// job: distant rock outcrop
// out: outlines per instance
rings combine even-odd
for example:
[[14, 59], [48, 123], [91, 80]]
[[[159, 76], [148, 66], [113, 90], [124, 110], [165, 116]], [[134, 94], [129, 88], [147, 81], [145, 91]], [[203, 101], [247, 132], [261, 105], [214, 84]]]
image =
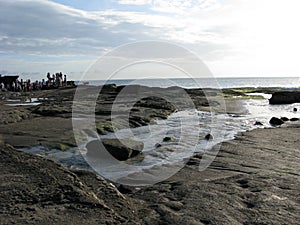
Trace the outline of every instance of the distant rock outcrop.
[[273, 92], [271, 99], [269, 99], [269, 103], [272, 104], [287, 104], [300, 103], [300, 92], [275, 92], [274, 94]]

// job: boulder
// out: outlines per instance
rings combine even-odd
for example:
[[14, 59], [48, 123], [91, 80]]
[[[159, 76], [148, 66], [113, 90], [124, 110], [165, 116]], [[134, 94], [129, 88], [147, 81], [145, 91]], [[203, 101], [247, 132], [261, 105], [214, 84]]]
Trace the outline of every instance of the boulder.
[[143, 142], [133, 140], [128, 138], [122, 139], [104, 139], [104, 138], [100, 140], [105, 148], [106, 149], [98, 149], [102, 147], [101, 146], [98, 140], [95, 140], [90, 142], [86, 145], [87, 151], [88, 149], [87, 155], [92, 157], [101, 154], [101, 150], [106, 150], [114, 157], [118, 160], [120, 161], [124, 161], [134, 157], [142, 153], [144, 146]]
[[168, 137], [164, 137], [163, 140], [163, 142], [167, 142], [172, 140], [172, 138], [167, 136]]
[[296, 108], [294, 108], [293, 111], [296, 112], [299, 110]]
[[290, 121], [294, 122], [299, 120], [299, 118], [291, 118]]
[[273, 126], [278, 126], [283, 124], [284, 122], [284, 121], [276, 117], [272, 117], [270, 121], [268, 122]]
[[271, 99], [269, 99], [269, 103], [272, 104], [287, 104], [300, 103], [300, 92], [275, 92], [274, 94], [273, 92]]

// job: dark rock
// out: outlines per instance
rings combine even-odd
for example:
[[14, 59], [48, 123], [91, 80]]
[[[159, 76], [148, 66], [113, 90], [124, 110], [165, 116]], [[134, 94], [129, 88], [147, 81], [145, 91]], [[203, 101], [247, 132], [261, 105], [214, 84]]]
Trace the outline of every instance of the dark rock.
[[130, 115], [129, 120], [129, 124], [130, 122], [131, 127], [135, 127], [144, 126], [150, 123], [150, 118], [146, 117], [144, 117], [136, 115]]
[[65, 104], [63, 105], [58, 103], [56, 104], [52, 104], [39, 106], [32, 111], [32, 113], [39, 114], [39, 115], [52, 117], [65, 115], [68, 114], [68, 117], [71, 117], [72, 111], [71, 106], [70, 108], [71, 103]]
[[263, 124], [261, 122], [257, 121], [253, 124], [257, 126], [262, 126]]
[[[134, 209], [129, 198], [125, 198], [115, 187], [93, 173], [88, 171], [75, 173], [51, 161], [38, 156], [18, 151], [9, 146], [0, 146], [0, 166], [2, 175], [0, 179], [1, 186], [0, 199], [1, 216], [0, 218], [1, 224], [85, 224], [123, 224], [126, 217], [133, 224], [141, 224], [135, 217]], [[139, 204], [135, 201], [135, 205]], [[62, 214], [62, 210], [66, 212]]]
[[285, 122], [289, 121], [290, 120], [286, 117], [281, 117], [280, 119]]
[[200, 105], [205, 107], [209, 107], [210, 106], [211, 107], [221, 105], [216, 101], [205, 101], [200, 104]]
[[101, 89], [101, 93], [112, 93], [116, 92], [117, 88], [116, 84], [106, 84], [102, 86]]
[[206, 140], [213, 140], [213, 136], [211, 134], [207, 134], [205, 137]]
[[210, 105], [208, 101], [201, 103], [201, 106], [209, 107]]
[[200, 161], [200, 159], [198, 158], [190, 158], [187, 162], [186, 164], [191, 166], [198, 165], [199, 165]]
[[[101, 139], [103, 146], [100, 143], [100, 141], [96, 140], [90, 142], [86, 145], [87, 151], [88, 149], [87, 155], [93, 157], [101, 156], [101, 151], [106, 151], [106, 150], [114, 157], [118, 160], [123, 161], [127, 160], [141, 154], [142, 151], [144, 146], [143, 142], [136, 141], [131, 139]], [[104, 145], [105, 149], [103, 147]]]
[[294, 108], [293, 111], [296, 112], [297, 112], [297, 108]]
[[203, 153], [196, 153], [196, 155], [195, 153], [193, 157], [195, 158], [202, 159], [203, 155]]
[[290, 121], [294, 122], [299, 120], [299, 118], [291, 118]]
[[157, 148], [161, 147], [162, 145], [160, 143], [156, 143], [155, 146]]
[[162, 98], [157, 97], [153, 96], [154, 97], [150, 97], [144, 98], [136, 103], [135, 106], [138, 107], [145, 107], [155, 109], [163, 109], [168, 110], [175, 111], [175, 108], [176, 109], [174, 105]]
[[135, 188], [134, 187], [121, 184], [120, 186], [119, 184], [118, 190], [123, 194], [129, 194], [134, 192]]
[[284, 122], [284, 121], [278, 118], [274, 117], [273, 116], [269, 122], [272, 126], [278, 126], [283, 124]]
[[167, 142], [172, 140], [172, 138], [170, 137], [164, 137], [163, 140], [163, 142]]
[[269, 103], [272, 104], [287, 104], [300, 103], [300, 92], [275, 92], [274, 94], [273, 92], [271, 99], [269, 99]]

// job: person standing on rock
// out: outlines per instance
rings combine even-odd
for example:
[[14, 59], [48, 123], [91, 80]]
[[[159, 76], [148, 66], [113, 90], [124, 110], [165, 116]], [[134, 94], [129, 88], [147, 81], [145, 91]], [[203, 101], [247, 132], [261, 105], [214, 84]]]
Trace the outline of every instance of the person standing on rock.
[[65, 74], [64, 77], [64, 81], [63, 82], [64, 86], [67, 86], [67, 79]]

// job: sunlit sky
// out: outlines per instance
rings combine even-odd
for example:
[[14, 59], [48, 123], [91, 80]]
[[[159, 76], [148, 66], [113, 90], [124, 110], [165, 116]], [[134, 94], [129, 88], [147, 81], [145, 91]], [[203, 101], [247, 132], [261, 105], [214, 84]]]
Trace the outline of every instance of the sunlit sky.
[[[19, 74], [25, 78], [39, 79], [48, 72], [54, 73], [62, 71], [68, 75], [70, 79], [79, 79], [84, 72], [97, 59], [118, 46], [137, 41], [152, 40], [164, 41], [185, 47], [195, 53], [210, 69], [216, 77], [287, 76], [300, 76], [300, 33], [299, 29], [300, 13], [300, 1], [296, 0], [169, 0], [59, 0], [52, 1], [42, 0], [0, 0], [0, 74]], [[139, 67], [139, 71], [144, 70]]]

